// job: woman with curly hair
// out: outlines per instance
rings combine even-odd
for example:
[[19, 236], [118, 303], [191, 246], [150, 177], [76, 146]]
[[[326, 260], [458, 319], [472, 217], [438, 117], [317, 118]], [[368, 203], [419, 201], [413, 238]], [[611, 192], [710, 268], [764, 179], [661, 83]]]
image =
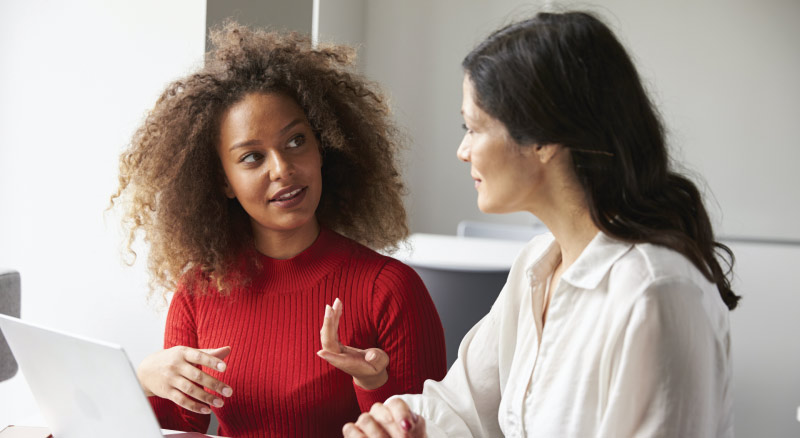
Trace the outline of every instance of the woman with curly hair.
[[552, 232], [534, 238], [520, 253], [492, 309], [463, 339], [455, 362], [442, 382], [427, 382], [422, 394], [401, 396], [376, 406], [342, 431], [347, 438], [399, 437], [729, 437], [733, 436], [729, 313], [740, 299], [730, 288], [731, 251], [716, 241], [701, 196], [694, 183], [671, 169], [662, 123], [627, 52], [608, 27], [588, 12], [544, 13], [497, 30], [464, 58], [462, 113], [466, 132], [457, 152], [458, 159], [470, 163], [480, 210], [491, 214], [526, 210], [542, 220]]
[[121, 157], [119, 187], [111, 202], [124, 204], [129, 247], [140, 234], [149, 245], [150, 290], [175, 291], [169, 308], [163, 350], [146, 357], [136, 372], [163, 428], [206, 432], [212, 410], [218, 418], [220, 436], [334, 436], [363, 410], [395, 393], [420, 392], [425, 378], [442, 378], [446, 369], [443, 329], [425, 286], [411, 268], [370, 248], [391, 248], [408, 233], [402, 197], [403, 186], [395, 163], [398, 140], [384, 100], [372, 85], [351, 70], [352, 50], [337, 46], [313, 47], [308, 37], [254, 30], [231, 23], [210, 35], [214, 47], [200, 70], [169, 85], [134, 136], [130, 147]]

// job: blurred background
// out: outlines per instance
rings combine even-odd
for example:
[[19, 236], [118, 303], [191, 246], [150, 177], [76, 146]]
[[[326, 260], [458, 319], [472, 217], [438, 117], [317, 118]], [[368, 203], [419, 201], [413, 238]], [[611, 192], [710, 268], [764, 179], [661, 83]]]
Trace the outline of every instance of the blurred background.
[[[138, 244], [139, 261], [132, 268], [124, 265], [118, 212], [105, 210], [116, 187], [119, 155], [164, 86], [202, 64], [208, 28], [230, 17], [243, 23], [310, 33], [321, 42], [347, 43], [358, 47], [358, 70], [382, 86], [408, 142], [403, 157], [412, 232], [454, 235], [460, 220], [531, 226], [536, 218], [522, 214], [488, 216], [479, 212], [468, 166], [454, 157], [461, 138], [461, 58], [495, 28], [545, 9], [579, 8], [597, 13], [613, 28], [631, 53], [667, 126], [674, 160], [702, 187], [718, 233], [738, 254], [736, 291], [744, 296], [741, 307], [732, 313], [737, 433], [741, 437], [799, 436], [800, 392], [800, 296], [793, 272], [800, 267], [800, 196], [798, 121], [800, 117], [800, 3], [796, 0], [718, 0], [542, 2], [455, 0], [168, 0], [72, 0], [4, 0], [0, 2], [0, 267], [21, 272], [23, 319], [124, 345], [134, 364], [161, 346], [166, 304], [158, 299], [147, 301], [146, 248]], [[0, 385], [0, 427], [34, 417], [35, 405], [20, 375]]]

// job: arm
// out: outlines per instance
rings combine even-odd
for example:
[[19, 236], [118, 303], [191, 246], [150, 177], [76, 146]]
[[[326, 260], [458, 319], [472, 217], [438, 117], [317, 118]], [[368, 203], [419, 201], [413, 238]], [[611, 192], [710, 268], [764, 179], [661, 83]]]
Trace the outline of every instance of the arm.
[[[604, 437], [629, 436], [666, 436], [701, 437], [726, 435], [729, 431], [719, 430], [727, 408], [725, 394], [729, 380], [727, 314], [716, 311], [700, 287], [686, 280], [668, 280], [655, 283], [647, 288], [634, 302], [626, 325], [618, 339], [613, 340], [610, 379], [598, 435]], [[722, 315], [723, 320], [713, 318], [708, 315]]]
[[383, 402], [391, 395], [407, 393], [420, 393], [426, 379], [441, 380], [446, 372], [446, 352], [443, 328], [434, 304], [423, 282], [413, 269], [395, 260], [391, 260], [383, 268], [376, 279], [371, 302], [371, 315], [377, 334], [377, 347], [386, 352], [389, 358], [387, 370], [388, 374], [388, 381], [378, 389], [367, 391], [355, 383], [355, 388], [361, 410], [366, 413], [375, 402]]

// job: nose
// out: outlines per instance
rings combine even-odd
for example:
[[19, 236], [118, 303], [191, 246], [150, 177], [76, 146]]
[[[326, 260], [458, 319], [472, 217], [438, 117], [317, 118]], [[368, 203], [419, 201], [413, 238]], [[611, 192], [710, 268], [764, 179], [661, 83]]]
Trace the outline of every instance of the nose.
[[460, 144], [457, 150], [457, 155], [458, 159], [465, 162], [469, 162], [470, 148], [466, 134]]
[[295, 167], [291, 159], [285, 156], [279, 151], [271, 151], [269, 154], [269, 165], [268, 167], [269, 177], [271, 181], [279, 181], [287, 178], [294, 174], [295, 170]]

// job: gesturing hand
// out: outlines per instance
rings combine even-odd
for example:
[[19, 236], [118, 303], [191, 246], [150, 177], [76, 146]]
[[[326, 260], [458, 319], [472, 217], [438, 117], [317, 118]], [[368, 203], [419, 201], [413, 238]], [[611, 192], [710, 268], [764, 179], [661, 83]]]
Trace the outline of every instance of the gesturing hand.
[[326, 305], [324, 321], [320, 332], [322, 348], [317, 354], [335, 367], [353, 376], [355, 383], [365, 389], [374, 389], [383, 385], [388, 379], [386, 368], [389, 362], [389, 357], [383, 350], [376, 348], [363, 350], [342, 345], [339, 341], [338, 334], [339, 321], [342, 314], [342, 302], [337, 298], [332, 306]]
[[198, 349], [182, 346], [177, 346], [154, 353], [146, 357], [137, 368], [137, 377], [147, 396], [158, 396], [172, 401], [178, 405], [197, 413], [207, 414], [211, 412], [209, 406], [221, 407], [224, 403], [222, 399], [204, 390], [203, 387], [208, 388], [226, 397], [231, 397], [232, 389], [224, 383], [202, 371], [195, 365], [200, 365], [220, 371], [225, 371], [227, 365], [222, 360], [230, 354], [232, 348], [226, 347], [214, 349]]
[[412, 412], [404, 401], [397, 399], [393, 399], [385, 404], [375, 403], [368, 413], [362, 413], [355, 423], [346, 423], [342, 430], [344, 438], [423, 438], [427, 437], [425, 421], [422, 417]]

